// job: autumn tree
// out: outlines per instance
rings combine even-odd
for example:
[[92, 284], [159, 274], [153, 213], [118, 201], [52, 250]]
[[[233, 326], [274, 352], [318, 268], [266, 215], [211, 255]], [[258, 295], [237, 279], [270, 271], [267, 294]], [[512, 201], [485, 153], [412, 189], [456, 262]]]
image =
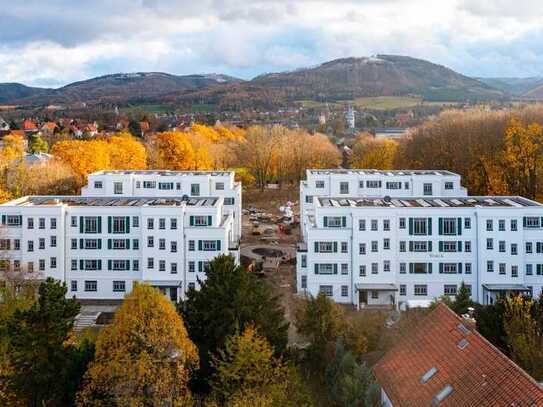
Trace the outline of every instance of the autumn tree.
[[156, 289], [144, 284], [137, 284], [126, 297], [122, 305], [115, 314], [113, 323], [102, 330], [97, 339], [95, 360], [91, 364], [85, 376], [85, 383], [78, 397], [78, 406], [112, 405], [184, 405], [190, 396], [187, 384], [191, 370], [198, 367], [198, 357], [196, 348], [188, 336], [183, 321], [177, 313], [173, 304]]
[[24, 140], [21, 136], [10, 134], [4, 136], [2, 140], [3, 145], [0, 151], [0, 170], [4, 169], [12, 162], [21, 159], [25, 153], [25, 149]]
[[151, 164], [154, 168], [158, 168], [174, 170], [189, 170], [194, 162], [194, 151], [185, 134], [180, 132], [162, 132], [154, 135], [148, 144], [148, 148]]
[[368, 134], [361, 134], [356, 139], [352, 147], [352, 153], [349, 164], [351, 168], [357, 168], [378, 169], [383, 170], [394, 169], [397, 149], [398, 145], [396, 141], [385, 139], [376, 139], [372, 136]]
[[111, 169], [111, 164], [110, 157], [107, 143], [102, 140], [90, 140], [86, 141], [80, 140], [71, 140], [69, 141], [61, 141], [55, 144], [50, 151], [52, 155], [60, 159], [70, 166], [78, 178], [80, 185], [83, 185], [86, 180], [87, 175], [98, 170]]
[[107, 139], [110, 165], [112, 169], [121, 170], [141, 170], [147, 168], [147, 156], [145, 148], [142, 143], [128, 133], [117, 133], [116, 135], [112, 136]]
[[27, 195], [70, 195], [76, 193], [79, 185], [77, 176], [70, 166], [59, 160], [54, 159], [43, 162], [33, 163], [18, 162], [14, 163], [7, 169], [6, 176], [6, 184], [11, 195], [17, 197]]
[[44, 139], [42, 139], [40, 135], [36, 134], [31, 136], [30, 137], [28, 147], [29, 152], [33, 154], [36, 153], [47, 153], [49, 149], [49, 147], [47, 143]]

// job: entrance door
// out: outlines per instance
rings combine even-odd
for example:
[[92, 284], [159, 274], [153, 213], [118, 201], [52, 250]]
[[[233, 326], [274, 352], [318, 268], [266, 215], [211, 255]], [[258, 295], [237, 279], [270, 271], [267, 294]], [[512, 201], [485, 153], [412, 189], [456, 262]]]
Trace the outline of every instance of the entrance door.
[[368, 298], [368, 292], [364, 290], [360, 290], [362, 291], [359, 291], [359, 304], [367, 304]]
[[170, 290], [170, 298], [172, 302], [176, 303], [177, 301], [177, 287], [170, 287], [169, 292]]

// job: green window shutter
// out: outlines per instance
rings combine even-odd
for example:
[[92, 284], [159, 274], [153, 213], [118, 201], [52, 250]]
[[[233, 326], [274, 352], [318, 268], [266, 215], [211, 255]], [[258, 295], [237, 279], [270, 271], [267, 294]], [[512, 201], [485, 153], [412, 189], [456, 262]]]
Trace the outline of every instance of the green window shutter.
[[84, 270], [84, 262], [83, 260], [79, 260], [79, 268], [80, 270]]
[[462, 218], [457, 218], [457, 235], [461, 235], [462, 233]]
[[541, 217], [540, 222], [540, 227], [543, 227], [543, 217]]
[[333, 264], [333, 273], [336, 274], [338, 273], [338, 266], [337, 264]]
[[84, 248], [84, 239], [80, 238], [79, 241], [79, 248], [82, 249]]
[[325, 216], [323, 218], [323, 223], [324, 227], [328, 227], [328, 218], [329, 217]]
[[410, 274], [414, 273], [414, 263], [409, 263], [409, 272]]
[[102, 239], [98, 239], [98, 249], [102, 249]]
[[97, 265], [99, 270], [102, 270], [102, 260], [100, 259], [97, 260]]
[[126, 249], [130, 249], [130, 239], [125, 239], [125, 243]]
[[125, 260], [125, 270], [130, 270], [130, 260]]
[[2, 224], [5, 225], [6, 223], [6, 215], [2, 215]]
[[428, 218], [427, 222], [427, 226], [428, 234], [430, 237], [432, 234], [432, 218]]
[[108, 233], [111, 234], [112, 232], [112, 217], [110, 216], [108, 216]]
[[111, 250], [112, 248], [112, 239], [108, 239], [107, 242], [108, 240], [108, 249]]
[[198, 250], [201, 251], [203, 250], [203, 244], [202, 240], [198, 240]]
[[189, 222], [190, 226], [194, 226], [194, 216], [190, 216], [189, 218]]
[[217, 245], [217, 251], [221, 251], [221, 240], [217, 240], [216, 247]]
[[409, 218], [409, 235], [413, 235], [413, 218]]
[[344, 217], [346, 216], [342, 217], [342, 227], [346, 227], [346, 217]]
[[208, 224], [208, 226], [212, 226], [212, 216], [208, 216], [207, 226]]
[[414, 243], [413, 241], [409, 241], [409, 251], [412, 252], [413, 250]]
[[439, 235], [443, 235], [443, 218], [439, 218], [438, 223]]
[[126, 217], [125, 218], [125, 231], [126, 233], [130, 233], [130, 217], [128, 216]]
[[444, 267], [443, 263], [439, 263], [439, 273], [441, 274], [443, 273]]
[[81, 216], [79, 218], [80, 226], [79, 224], [80, 233], [84, 233], [84, 218], [85, 217]]
[[97, 225], [98, 227], [97, 226], [98, 233], [102, 233], [102, 217], [100, 216], [98, 218]]
[[319, 246], [318, 242], [314, 242], [314, 252], [317, 253], [319, 252]]
[[112, 260], [108, 260], [108, 270], [112, 270]]
[[439, 245], [438, 243], [439, 248], [439, 252], [443, 252], [443, 241], [439, 241]]
[[536, 268], [537, 272], [536, 273], [537, 275], [541, 275], [541, 270], [542, 266], [541, 264], [537, 264]]
[[427, 268], [428, 274], [432, 274], [432, 272], [433, 264], [431, 263], [427, 263]]
[[203, 263], [204, 262], [200, 261], [198, 263], [198, 271], [201, 272], [203, 271]]
[[432, 241], [428, 241], [427, 246], [428, 244], [428, 250], [426, 251], [431, 252], [432, 252]]
[[463, 242], [459, 241], [457, 243], [457, 250], [458, 252], [462, 252], [462, 243]]
[[337, 253], [338, 249], [338, 242], [334, 241], [336, 242], [333, 242], [333, 249], [334, 253]]
[[457, 270], [458, 274], [462, 274], [462, 263], [458, 263], [457, 268]]
[[314, 264], [314, 270], [315, 274], [319, 274], [319, 266], [318, 264]]
[[525, 228], [527, 224], [527, 217], [523, 217], [523, 227]]
[[19, 215], [19, 225], [23, 226], [22, 225], [23, 223], [22, 219], [22, 215]]

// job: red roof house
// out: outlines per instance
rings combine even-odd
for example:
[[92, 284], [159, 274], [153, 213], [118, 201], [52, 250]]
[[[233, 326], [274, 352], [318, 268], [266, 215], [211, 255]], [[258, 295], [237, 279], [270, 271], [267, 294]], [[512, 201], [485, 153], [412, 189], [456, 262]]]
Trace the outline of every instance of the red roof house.
[[38, 129], [36, 125], [32, 120], [26, 119], [23, 122], [23, 130], [27, 132], [38, 131]]
[[382, 401], [385, 406], [407, 406], [411, 407], [428, 406], [475, 406], [479, 407], [502, 406], [543, 406], [543, 390], [528, 374], [483, 337], [464, 319], [460, 317], [443, 304], [439, 304], [436, 309], [420, 322], [391, 349], [374, 367], [374, 373], [382, 389]]

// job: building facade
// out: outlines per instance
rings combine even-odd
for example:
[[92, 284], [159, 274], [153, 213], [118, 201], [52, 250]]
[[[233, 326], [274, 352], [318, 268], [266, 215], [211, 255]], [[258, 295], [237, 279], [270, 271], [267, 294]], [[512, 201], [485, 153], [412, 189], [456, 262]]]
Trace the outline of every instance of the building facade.
[[88, 176], [88, 183], [81, 191], [82, 196], [112, 196], [135, 197], [180, 197], [184, 196], [193, 197], [224, 197], [224, 209], [227, 214], [232, 214], [234, 221], [234, 237], [239, 240], [241, 236], [241, 208], [242, 190], [241, 183], [235, 181], [235, 173], [230, 171], [175, 171], [153, 170], [107, 170], [93, 173]]
[[377, 198], [316, 198], [313, 202], [313, 214], [306, 215], [304, 241], [299, 244], [297, 256], [297, 292], [315, 295], [322, 291], [336, 301], [361, 307], [372, 306], [394, 306], [428, 302], [443, 295], [455, 295], [462, 281], [469, 286], [473, 299], [481, 303], [492, 303], [498, 295], [511, 292], [521, 292], [540, 295], [543, 283], [543, 205], [521, 197], [436, 197], [423, 196], [419, 197]]
[[87, 300], [121, 300], [136, 281], [143, 281], [157, 287], [173, 301], [182, 300], [190, 287], [198, 288], [198, 279], [205, 280], [204, 268], [217, 254], [233, 255], [239, 262], [239, 245], [233, 212], [226, 209], [225, 197], [183, 197], [161, 198], [112, 196], [32, 196], [18, 199], [0, 205], [1, 225], [0, 244], [4, 261], [0, 264], [3, 270], [23, 271], [40, 278], [51, 277], [67, 283], [68, 295]]

